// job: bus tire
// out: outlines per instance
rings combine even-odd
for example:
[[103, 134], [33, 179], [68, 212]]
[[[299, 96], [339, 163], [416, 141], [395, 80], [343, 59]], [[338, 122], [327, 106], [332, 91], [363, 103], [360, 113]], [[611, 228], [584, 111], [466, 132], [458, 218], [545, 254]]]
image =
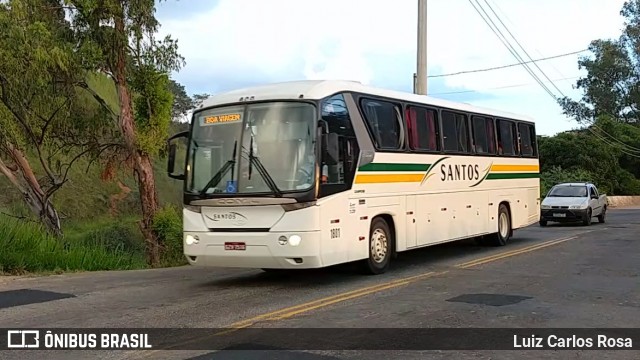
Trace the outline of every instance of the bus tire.
[[511, 220], [508, 208], [505, 204], [500, 204], [498, 212], [498, 231], [492, 235], [490, 243], [494, 246], [504, 246], [508, 241], [512, 232]]
[[387, 271], [389, 266], [392, 255], [392, 247], [391, 243], [393, 239], [388, 223], [381, 217], [377, 217], [373, 219], [370, 227], [369, 246], [369, 256], [363, 263], [363, 270], [366, 274], [370, 274], [374, 275], [381, 274]]

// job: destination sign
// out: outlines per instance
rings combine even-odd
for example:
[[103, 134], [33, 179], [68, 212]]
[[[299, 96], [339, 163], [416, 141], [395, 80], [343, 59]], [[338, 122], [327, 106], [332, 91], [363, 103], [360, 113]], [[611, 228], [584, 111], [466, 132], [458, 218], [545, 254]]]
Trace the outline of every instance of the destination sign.
[[239, 114], [224, 114], [222, 115], [216, 115], [205, 117], [204, 122], [205, 124], [209, 124], [222, 123], [239, 121], [241, 119], [241, 115]]

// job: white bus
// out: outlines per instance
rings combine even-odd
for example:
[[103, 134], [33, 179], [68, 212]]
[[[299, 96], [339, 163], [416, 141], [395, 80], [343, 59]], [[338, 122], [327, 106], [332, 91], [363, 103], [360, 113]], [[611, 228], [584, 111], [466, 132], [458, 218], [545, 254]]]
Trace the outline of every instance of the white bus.
[[[399, 252], [477, 236], [494, 245], [505, 245], [515, 230], [539, 222], [540, 195], [538, 154], [534, 121], [527, 117], [418, 95], [375, 88], [350, 81], [295, 81], [248, 88], [211, 96], [193, 113], [190, 130], [173, 136], [169, 141], [168, 173], [173, 178], [184, 180], [184, 253], [191, 265], [273, 269], [319, 268], [358, 260], [367, 273], [380, 274], [387, 270], [391, 259]], [[187, 140], [187, 153], [182, 173], [175, 173], [176, 142], [180, 137]]]

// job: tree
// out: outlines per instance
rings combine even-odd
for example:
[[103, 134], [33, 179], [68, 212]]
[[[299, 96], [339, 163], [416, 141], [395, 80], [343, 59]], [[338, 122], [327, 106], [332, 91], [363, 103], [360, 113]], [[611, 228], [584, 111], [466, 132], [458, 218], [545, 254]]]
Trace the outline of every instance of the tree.
[[205, 100], [209, 97], [212, 96], [206, 93], [202, 93], [204, 94], [195, 94], [193, 97], [193, 101], [194, 107], [199, 107], [203, 102]]
[[565, 113], [573, 117], [581, 123], [590, 123], [602, 115], [610, 116], [627, 123], [640, 126], [640, 0], [628, 0], [623, 6], [621, 13], [625, 20], [625, 26], [620, 37], [616, 39], [600, 39], [592, 41], [589, 48], [594, 57], [582, 57], [578, 63], [579, 68], [587, 70], [587, 76], [576, 81], [576, 88], [583, 90], [583, 96], [579, 102], [566, 97], [560, 101]]
[[[163, 248], [161, 241], [153, 229], [153, 221], [159, 205], [151, 157], [164, 146], [172, 114], [173, 97], [169, 89], [169, 72], [180, 69], [185, 60], [177, 53], [177, 42], [167, 35], [162, 41], [155, 38], [159, 24], [154, 15], [155, 5], [154, 0], [65, 0], [77, 34], [85, 66], [89, 69], [106, 73], [114, 82], [117, 90], [119, 113], [113, 114], [126, 146], [128, 160], [133, 170], [139, 190], [142, 213], [140, 228], [146, 240], [148, 260], [151, 265], [159, 264]], [[96, 99], [104, 103], [100, 95], [94, 93]]]
[[172, 110], [172, 117], [175, 121], [179, 121], [179, 119], [187, 115], [190, 110], [194, 108], [194, 99], [190, 98], [187, 93], [184, 86], [175, 81], [172, 78], [169, 82], [169, 88], [174, 98]]
[[[96, 127], [87, 127], [84, 121], [97, 120], [94, 124], [100, 126], [100, 117], [104, 114], [98, 109], [83, 108], [84, 118], [73, 117], [74, 112], [83, 107], [72, 83], [84, 74], [78, 69], [73, 46], [73, 38], [62, 11], [54, 6], [56, 2], [49, 0], [11, 0], [0, 4], [0, 26], [3, 30], [3, 38], [0, 44], [0, 171], [22, 195], [27, 205], [53, 235], [62, 235], [60, 218], [51, 200], [54, 194], [67, 182], [70, 169], [79, 158], [90, 153], [97, 155], [110, 144], [101, 144], [100, 139], [90, 135], [96, 133]], [[30, 159], [36, 158], [36, 164], [30, 163]], [[37, 177], [38, 172], [42, 172], [45, 176]]]

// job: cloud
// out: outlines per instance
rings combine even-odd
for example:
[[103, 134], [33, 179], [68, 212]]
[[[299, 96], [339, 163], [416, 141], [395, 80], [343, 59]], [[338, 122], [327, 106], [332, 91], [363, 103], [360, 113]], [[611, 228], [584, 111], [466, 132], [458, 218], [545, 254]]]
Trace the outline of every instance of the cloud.
[[[415, 68], [417, 0], [369, 0], [365, 1], [307, 0], [303, 2], [290, 0], [223, 0], [207, 3], [190, 0], [179, 2], [180, 11], [165, 9], [159, 13], [163, 33], [169, 33], [179, 40], [179, 50], [187, 60], [187, 66], [175, 76], [191, 93], [204, 92], [212, 93], [261, 83], [302, 79], [342, 79], [357, 80], [367, 84], [411, 92]], [[623, 19], [618, 14], [625, 0], [489, 0], [488, 2], [533, 58], [540, 58], [587, 48], [591, 39], [618, 37]], [[428, 6], [428, 73], [432, 75], [503, 65], [515, 62], [514, 58], [483, 21], [467, 0], [430, 0]], [[550, 134], [573, 127], [550, 96], [538, 85], [521, 65], [502, 70], [428, 79], [428, 90], [433, 96], [526, 114], [537, 119], [539, 134]], [[576, 55], [541, 62], [537, 65], [553, 80], [580, 75]], [[558, 87], [564, 94], [577, 98], [580, 94], [571, 87], [575, 80], [555, 81]], [[530, 65], [543, 81], [547, 81], [534, 66]], [[486, 10], [491, 11], [483, 0], [479, 0]]]

